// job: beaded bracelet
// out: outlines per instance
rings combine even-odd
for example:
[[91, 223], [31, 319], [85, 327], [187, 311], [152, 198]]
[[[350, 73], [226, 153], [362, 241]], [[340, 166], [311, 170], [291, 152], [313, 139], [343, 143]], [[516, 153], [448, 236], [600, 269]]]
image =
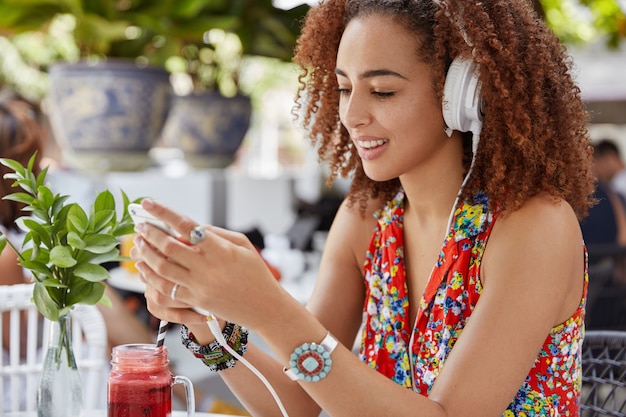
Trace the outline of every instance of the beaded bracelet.
[[[216, 340], [206, 345], [200, 345], [191, 331], [183, 324], [180, 331], [182, 344], [197, 358], [201, 359], [205, 365], [209, 367], [209, 370], [215, 372], [234, 367], [238, 360], [219, 344]], [[227, 322], [222, 333], [229, 346], [241, 356], [247, 351], [248, 334], [248, 330], [234, 323]]]

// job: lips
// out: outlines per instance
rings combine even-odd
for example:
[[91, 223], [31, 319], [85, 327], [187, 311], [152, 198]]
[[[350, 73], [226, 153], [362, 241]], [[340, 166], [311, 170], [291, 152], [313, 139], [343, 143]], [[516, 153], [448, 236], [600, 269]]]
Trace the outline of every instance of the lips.
[[358, 137], [355, 141], [360, 157], [364, 160], [371, 160], [375, 159], [382, 154], [385, 148], [385, 145], [389, 142], [388, 139], [381, 138], [367, 137]]

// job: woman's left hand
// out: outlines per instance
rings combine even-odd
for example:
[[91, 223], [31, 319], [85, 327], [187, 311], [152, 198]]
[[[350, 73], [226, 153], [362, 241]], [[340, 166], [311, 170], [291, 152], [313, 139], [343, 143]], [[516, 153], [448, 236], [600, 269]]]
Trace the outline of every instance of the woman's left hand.
[[257, 250], [245, 235], [209, 225], [201, 226], [202, 239], [195, 244], [190, 243], [190, 235], [197, 226], [195, 222], [151, 200], [144, 200], [141, 205], [156, 217], [164, 221], [179, 233], [181, 237], [173, 237], [155, 227], [145, 224], [137, 224], [135, 245], [130, 254], [140, 272], [142, 280], [147, 284], [146, 297], [153, 302], [152, 313], [163, 319], [176, 322], [192, 321], [191, 311], [180, 309], [191, 306], [200, 307], [228, 320], [252, 328], [264, 319], [263, 312], [268, 310], [284, 293]]

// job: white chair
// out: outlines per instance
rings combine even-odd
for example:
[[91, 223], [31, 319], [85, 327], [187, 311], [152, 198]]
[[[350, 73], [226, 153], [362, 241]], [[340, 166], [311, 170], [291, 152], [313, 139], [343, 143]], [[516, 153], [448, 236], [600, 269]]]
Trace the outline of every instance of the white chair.
[[[3, 350], [0, 360], [0, 392], [4, 396], [3, 405], [0, 409], [0, 416], [7, 407], [9, 411], [36, 411], [36, 395], [42, 368], [43, 357], [47, 348], [50, 323], [40, 315], [31, 300], [34, 284], [17, 284], [15, 285], [0, 285], [0, 311], [4, 316], [8, 315], [8, 324], [10, 332], [9, 351]], [[96, 306], [76, 305], [72, 313], [72, 338], [76, 360], [81, 374], [83, 389], [83, 410], [102, 408], [102, 401], [106, 392], [106, 372], [108, 368], [107, 351], [107, 333], [104, 319]], [[26, 329], [25, 357], [20, 354], [20, 342], [23, 338], [22, 328]], [[4, 331], [3, 327], [6, 323], [0, 320], [0, 335]], [[26, 326], [19, 326], [22, 321], [26, 319]]]

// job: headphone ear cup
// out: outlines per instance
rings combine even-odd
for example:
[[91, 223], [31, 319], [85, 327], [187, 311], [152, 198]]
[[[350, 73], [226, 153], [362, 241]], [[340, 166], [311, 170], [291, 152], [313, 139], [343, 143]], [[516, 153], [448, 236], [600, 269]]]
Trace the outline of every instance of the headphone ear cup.
[[453, 60], [449, 69], [445, 80], [442, 106], [444, 121], [449, 128], [463, 132], [471, 131], [475, 134], [480, 134], [482, 127], [483, 114], [482, 109], [481, 84], [477, 76], [475, 63], [471, 60], [458, 57]]

